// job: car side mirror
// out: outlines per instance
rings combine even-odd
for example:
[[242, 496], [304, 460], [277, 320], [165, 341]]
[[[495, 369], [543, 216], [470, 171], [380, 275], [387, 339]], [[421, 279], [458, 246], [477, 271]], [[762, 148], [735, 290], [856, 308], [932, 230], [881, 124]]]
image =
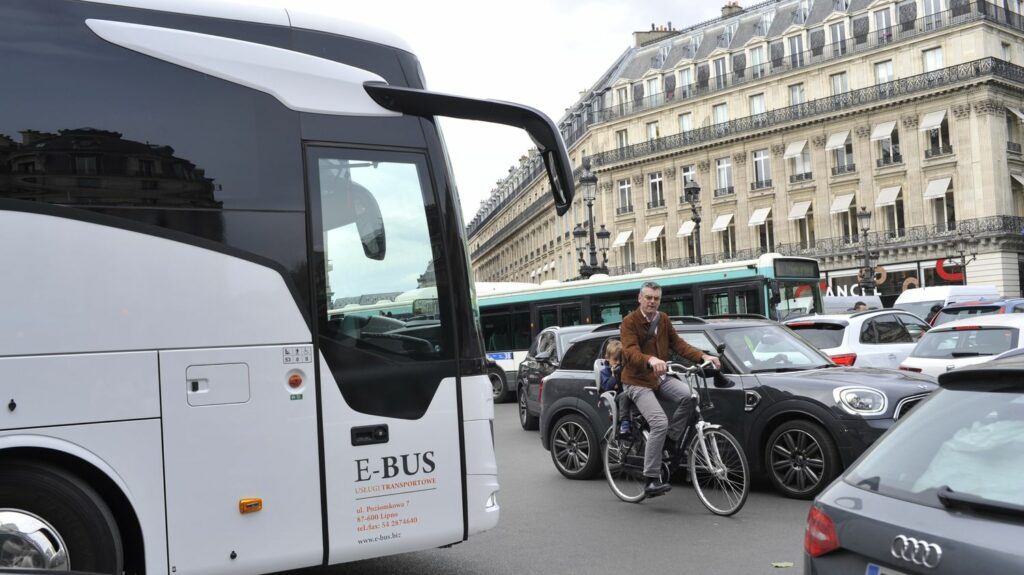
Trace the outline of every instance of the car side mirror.
[[537, 353], [534, 359], [540, 362], [551, 363], [552, 353], [549, 351], [543, 351]]

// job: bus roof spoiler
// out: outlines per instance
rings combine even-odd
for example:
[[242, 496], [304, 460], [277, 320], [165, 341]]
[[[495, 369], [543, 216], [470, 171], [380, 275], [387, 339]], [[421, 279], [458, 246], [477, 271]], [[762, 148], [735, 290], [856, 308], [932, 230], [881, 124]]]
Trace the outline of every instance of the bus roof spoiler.
[[537, 146], [545, 165], [557, 213], [559, 217], [569, 210], [574, 196], [574, 181], [566, 148], [560, 133], [550, 118], [538, 110], [522, 105], [501, 101], [469, 98], [413, 88], [392, 86], [378, 82], [365, 82], [363, 86], [371, 98], [379, 105], [386, 109], [410, 115], [427, 117], [440, 116], [497, 123], [520, 128], [526, 131]]

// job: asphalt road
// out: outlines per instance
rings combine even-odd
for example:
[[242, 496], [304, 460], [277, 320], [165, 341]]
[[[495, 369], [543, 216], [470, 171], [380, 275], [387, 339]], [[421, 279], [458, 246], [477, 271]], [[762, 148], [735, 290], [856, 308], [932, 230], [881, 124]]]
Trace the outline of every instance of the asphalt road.
[[571, 481], [563, 478], [552, 465], [549, 453], [541, 447], [537, 432], [523, 431], [518, 422], [515, 403], [496, 405], [495, 433], [499, 468], [501, 517], [498, 527], [451, 548], [423, 551], [330, 567], [293, 571], [288, 575], [420, 575], [440, 572], [447, 575], [506, 574], [529, 575], [585, 573], [589, 575], [652, 574], [754, 574], [795, 575], [802, 572], [803, 533], [809, 502], [785, 499], [764, 487], [756, 488], [739, 514], [728, 519], [709, 514], [686, 484], [678, 484], [665, 496], [634, 505], [616, 499], [602, 478], [590, 481]]

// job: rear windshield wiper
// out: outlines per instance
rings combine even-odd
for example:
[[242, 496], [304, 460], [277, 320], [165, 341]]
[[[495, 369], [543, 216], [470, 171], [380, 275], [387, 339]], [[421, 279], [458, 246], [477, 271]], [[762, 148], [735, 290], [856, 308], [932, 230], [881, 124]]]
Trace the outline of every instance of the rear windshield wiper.
[[994, 355], [991, 353], [971, 351], [965, 351], [963, 352], [953, 352], [949, 355], [954, 358], [968, 357], [985, 356]]
[[954, 492], [949, 486], [943, 485], [937, 489], [937, 496], [940, 502], [947, 508], [957, 508], [1020, 517], [1024, 517], [1024, 505], [1002, 502], [989, 499], [970, 494]]

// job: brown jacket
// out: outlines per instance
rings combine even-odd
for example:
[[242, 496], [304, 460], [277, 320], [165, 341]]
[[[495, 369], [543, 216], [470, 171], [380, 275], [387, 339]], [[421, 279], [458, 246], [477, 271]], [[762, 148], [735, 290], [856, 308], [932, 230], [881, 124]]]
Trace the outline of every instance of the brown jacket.
[[688, 344], [678, 335], [666, 313], [659, 312], [659, 325], [655, 337], [648, 336], [649, 322], [638, 307], [624, 318], [620, 326], [620, 336], [623, 347], [623, 368], [621, 380], [624, 384], [657, 389], [659, 382], [658, 378], [648, 366], [647, 362], [652, 355], [668, 361], [670, 348], [674, 350], [683, 357], [698, 364], [704, 355], [702, 351]]

